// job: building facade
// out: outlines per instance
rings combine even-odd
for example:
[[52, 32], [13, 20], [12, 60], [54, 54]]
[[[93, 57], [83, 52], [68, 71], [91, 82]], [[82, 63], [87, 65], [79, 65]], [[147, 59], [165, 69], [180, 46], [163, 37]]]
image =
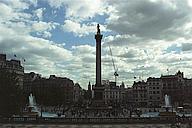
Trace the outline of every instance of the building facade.
[[175, 106], [181, 106], [183, 103], [183, 98], [184, 94], [183, 93], [183, 89], [185, 86], [185, 81], [184, 77], [183, 72], [178, 71], [175, 75], [171, 75], [161, 76], [162, 86], [162, 96], [163, 98], [166, 94], [170, 96], [170, 100], [172, 105]]
[[24, 86], [25, 91], [28, 96], [31, 92], [36, 97], [37, 103], [41, 104], [50, 105], [61, 105], [72, 104], [74, 99], [74, 85], [73, 81], [67, 78], [63, 77], [57, 77], [54, 75], [50, 75], [50, 77], [48, 78], [44, 78], [37, 74], [33, 73], [25, 73]]
[[77, 103], [81, 101], [83, 101], [84, 96], [83, 98], [84, 94], [84, 92], [80, 85], [77, 83], [74, 85], [74, 88], [73, 91], [74, 89], [73, 94], [73, 102]]
[[[157, 108], [161, 107], [165, 105], [165, 95], [168, 95], [170, 98], [170, 104], [175, 107], [182, 106], [192, 106], [192, 79], [190, 79], [184, 78], [184, 76], [183, 72], [178, 71], [175, 75], [161, 75], [161, 77], [157, 78], [153, 77], [149, 77], [146, 82], [142, 81], [136, 82], [134, 82], [133, 86], [126, 91], [126, 97], [130, 98], [126, 102], [133, 106], [140, 107], [150, 107]], [[132, 98], [131, 96], [130, 94], [132, 94]]]
[[191, 109], [192, 105], [192, 79], [190, 79], [184, 78], [184, 81], [185, 83], [183, 87], [183, 93], [182, 91], [183, 97], [182, 98], [183, 102], [183, 106], [190, 107]]
[[126, 88], [125, 89], [125, 99], [124, 97], [125, 101], [126, 107], [129, 108], [134, 104], [133, 92], [133, 88], [132, 87], [128, 87]]
[[18, 80], [18, 84], [21, 89], [23, 89], [23, 85], [24, 73], [24, 67], [22, 66], [20, 61], [18, 60], [13, 59], [9, 60], [6, 59], [6, 54], [0, 54], [0, 71], [6, 71], [12, 73], [14, 73], [18, 76], [16, 76]]
[[149, 77], [147, 80], [147, 94], [148, 98], [147, 96], [148, 102], [148, 107], [161, 107], [162, 105], [163, 100], [161, 99], [163, 99], [162, 92], [162, 80], [159, 78]]
[[132, 87], [132, 91], [133, 97], [134, 106], [142, 107], [146, 107], [147, 105], [147, 99], [148, 101], [147, 97], [148, 99], [147, 92], [147, 83], [143, 81], [141, 81], [135, 82], [134, 80], [134, 83]]
[[108, 80], [104, 81], [102, 81], [102, 83], [104, 86], [104, 93], [103, 97], [105, 104], [110, 105], [110, 106], [123, 104], [123, 103], [125, 100], [125, 89], [124, 85], [117, 86], [116, 83], [117, 82], [111, 82]]

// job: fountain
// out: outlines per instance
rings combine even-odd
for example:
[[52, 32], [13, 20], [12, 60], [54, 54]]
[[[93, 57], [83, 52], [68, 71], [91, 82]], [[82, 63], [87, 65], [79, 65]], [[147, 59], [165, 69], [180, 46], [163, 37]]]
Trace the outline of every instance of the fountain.
[[159, 115], [162, 116], [171, 117], [169, 116], [173, 117], [171, 116], [176, 116], [176, 112], [170, 111], [168, 110], [173, 107], [171, 106], [170, 102], [170, 98], [166, 93], [165, 98], [165, 106], [163, 106], [161, 107], [165, 108], [166, 111], [160, 112]]
[[35, 107], [36, 104], [34, 96], [31, 94], [33, 93], [31, 93], [28, 98], [29, 100], [29, 106], [34, 107]]
[[170, 98], [166, 93], [165, 98], [165, 106], [163, 106], [166, 110], [167, 113], [169, 110], [169, 108], [173, 107], [170, 105]]
[[31, 93], [28, 98], [29, 100], [29, 105], [27, 107], [27, 112], [26, 110], [23, 114], [26, 116], [31, 116], [29, 117], [34, 116], [40, 116], [40, 114], [41, 114], [36, 105], [35, 99], [33, 95], [31, 94], [33, 93]]
[[166, 93], [165, 98], [165, 107], [171, 107], [169, 99], [169, 97]]

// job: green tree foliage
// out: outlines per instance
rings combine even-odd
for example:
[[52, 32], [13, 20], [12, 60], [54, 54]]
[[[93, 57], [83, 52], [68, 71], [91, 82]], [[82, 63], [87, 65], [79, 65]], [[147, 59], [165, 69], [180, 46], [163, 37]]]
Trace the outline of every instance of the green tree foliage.
[[0, 70], [0, 115], [5, 116], [10, 116], [15, 114], [19, 114], [22, 105], [24, 100], [23, 99], [23, 91], [22, 91], [17, 83], [18, 83], [18, 78], [16, 73], [12, 72], [12, 73], [2, 70]]

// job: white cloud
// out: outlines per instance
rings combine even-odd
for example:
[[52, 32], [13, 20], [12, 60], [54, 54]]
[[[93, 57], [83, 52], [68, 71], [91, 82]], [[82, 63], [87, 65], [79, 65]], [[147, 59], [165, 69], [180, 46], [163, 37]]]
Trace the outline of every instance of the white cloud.
[[192, 6], [192, 1], [190, 0], [188, 0], [188, 3], [191, 8]]
[[14, 9], [21, 10], [28, 9], [30, 5], [26, 2], [25, 1], [17, 0], [8, 0], [10, 1], [3, 0], [3, 3], [5, 3], [10, 6]]
[[12, 7], [15, 5], [10, 4], [12, 5], [9, 5], [10, 3], [9, 4], [5, 3], [1, 2], [3, 3], [0, 3], [0, 10], [1, 8], [0, 17], [1, 17], [0, 22], [7, 22], [11, 20], [14, 21], [19, 21], [17, 22], [25, 21], [31, 18], [31, 14], [28, 14], [21, 11], [22, 9]]
[[34, 12], [34, 14], [39, 20], [43, 20], [43, 12], [47, 9], [45, 8], [38, 8], [40, 9], [36, 9]]
[[0, 35], [4, 35], [1, 33], [3, 33], [8, 30], [8, 31], [12, 32], [12, 35], [5, 35], [0, 38], [2, 38], [0, 42], [0, 51], [4, 51], [6, 53], [10, 56], [12, 54], [17, 54], [21, 59], [22, 57], [26, 59], [25, 67], [26, 71], [28, 71], [32, 70], [41, 73], [46, 76], [50, 74], [58, 73], [60, 72], [55, 64], [56, 63], [67, 62], [72, 60], [73, 58], [71, 51], [66, 50], [62, 47], [60, 47], [53, 42], [40, 38], [33, 37], [29, 35], [17, 35], [17, 33], [10, 29], [2, 28], [1, 26], [1, 30], [5, 30], [0, 32]]
[[36, 31], [41, 31], [50, 30], [55, 28], [55, 24], [54, 24], [50, 22], [46, 23], [48, 22], [38, 21], [40, 22], [34, 22], [32, 26], [32, 28]]
[[140, 43], [142, 43], [140, 42], [144, 39], [143, 38], [135, 36], [136, 35], [126, 35], [128, 34], [122, 35], [118, 34], [116, 35], [110, 35], [105, 37], [104, 39], [104, 43], [103, 45], [104, 47], [107, 46], [111, 45], [116, 46], [121, 46], [132, 45], [136, 45]]
[[44, 31], [42, 36], [45, 38], [50, 38], [52, 35], [50, 32]]
[[79, 54], [87, 54], [87, 53], [91, 54], [95, 53], [95, 47], [88, 45], [80, 45], [78, 46], [72, 46], [72, 48], [74, 51], [74, 53], [78, 55]]
[[52, 0], [48, 0], [48, 1], [50, 5], [51, 6], [57, 8], [63, 7], [64, 6], [66, 10], [66, 18], [69, 19], [75, 20], [77, 21], [94, 17], [97, 14], [103, 14], [104, 10], [105, 10], [103, 4], [104, 6], [104, 2], [101, 0], [93, 0], [95, 1], [91, 0], [56, 0], [58, 1]]
[[34, 6], [35, 8], [37, 6], [38, 0], [26, 0], [26, 2], [27, 2]]
[[182, 46], [182, 50], [185, 51], [191, 51], [192, 49], [192, 43], [183, 43]]
[[[75, 34], [75, 36], [80, 36], [80, 37], [88, 35], [91, 33], [96, 33], [97, 30], [96, 29], [97, 23], [93, 22], [91, 23], [83, 24], [83, 23], [81, 24], [77, 22], [69, 20], [66, 20], [64, 21], [63, 30], [67, 32], [71, 32]], [[107, 31], [104, 25], [99, 25], [102, 27], [100, 27], [102, 31]]]
[[3, 3], [0, 3], [0, 11], [1, 9], [0, 14], [2, 16], [8, 16], [12, 13], [12, 9], [10, 7]]
[[56, 28], [59, 24], [58, 23], [50, 22], [46, 22], [40, 21], [38, 22], [34, 22], [32, 25], [32, 30], [30, 31], [35, 31], [37, 35], [42, 36], [44, 38], [50, 38], [52, 35], [50, 31]]

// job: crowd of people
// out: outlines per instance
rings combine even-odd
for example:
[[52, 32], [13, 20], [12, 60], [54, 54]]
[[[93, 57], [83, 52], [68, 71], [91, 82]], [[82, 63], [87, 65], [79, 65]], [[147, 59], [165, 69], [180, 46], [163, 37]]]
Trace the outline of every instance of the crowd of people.
[[73, 108], [68, 111], [66, 113], [65, 111], [66, 117], [77, 118], [96, 118], [100, 117], [105, 118], [123, 118], [131, 116], [129, 115], [129, 111], [125, 109], [116, 109], [108, 108], [102, 109], [88, 108], [84, 109], [80, 108], [82, 109], [78, 108]]
[[122, 108], [124, 109], [112, 108], [107, 108], [98, 109], [95, 107], [86, 108], [78, 107], [72, 107], [56, 106], [41, 106], [41, 111], [44, 112], [55, 113], [59, 116], [64, 115], [64, 117], [73, 118], [95, 118], [99, 117], [106, 118], [121, 118], [130, 117], [130, 111], [128, 109]]

